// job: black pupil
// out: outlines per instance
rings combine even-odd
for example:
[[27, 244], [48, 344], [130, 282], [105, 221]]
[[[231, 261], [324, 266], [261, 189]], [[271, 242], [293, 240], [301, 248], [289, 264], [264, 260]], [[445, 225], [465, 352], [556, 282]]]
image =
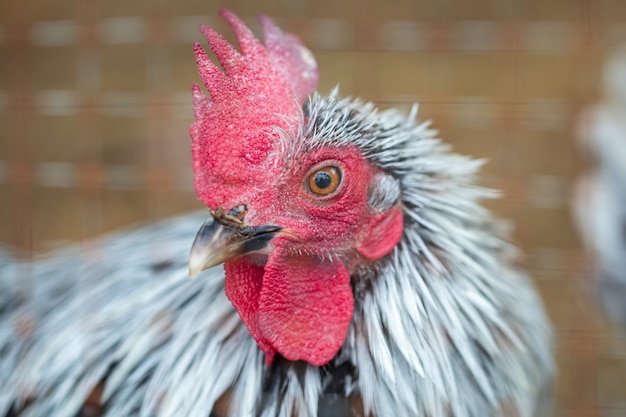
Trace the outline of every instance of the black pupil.
[[315, 174], [314, 181], [316, 187], [321, 190], [328, 188], [331, 184], [332, 183], [332, 179], [331, 175], [327, 172], [322, 171]]

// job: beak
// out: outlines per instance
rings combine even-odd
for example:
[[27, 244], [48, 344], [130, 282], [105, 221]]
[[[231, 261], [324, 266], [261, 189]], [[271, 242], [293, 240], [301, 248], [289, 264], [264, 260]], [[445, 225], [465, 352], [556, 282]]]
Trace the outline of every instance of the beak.
[[250, 227], [228, 215], [224, 215], [222, 211], [211, 211], [211, 215], [199, 229], [191, 249], [189, 260], [189, 275], [193, 280], [200, 272], [234, 258], [251, 253], [267, 253], [271, 248], [269, 244], [273, 237], [283, 229], [279, 226], [269, 225]]

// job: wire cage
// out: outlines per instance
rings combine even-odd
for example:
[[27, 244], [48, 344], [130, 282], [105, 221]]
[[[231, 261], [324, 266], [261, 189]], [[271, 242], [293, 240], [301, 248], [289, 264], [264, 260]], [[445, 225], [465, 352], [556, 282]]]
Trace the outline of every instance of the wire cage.
[[570, 192], [586, 162], [576, 139], [581, 112], [601, 97], [602, 60], [618, 42], [626, 38], [626, 3], [622, 0], [441, 0], [329, 0], [216, 1], [182, 0], [178, 1], [62, 0], [4, 0], [0, 4], [0, 243], [21, 257], [31, 258], [71, 244], [87, 244], [93, 237], [137, 223], [144, 223], [202, 207], [193, 193], [188, 128], [193, 118], [190, 85], [198, 81], [191, 44], [204, 39], [196, 29], [202, 22], [229, 33], [216, 14], [221, 5], [235, 11], [258, 33], [254, 16], [261, 12], [272, 16], [284, 29], [296, 33], [315, 53], [321, 72], [320, 92], [327, 92], [338, 83], [342, 95], [360, 96], [384, 108], [420, 104], [419, 118], [432, 120], [441, 137], [459, 152], [490, 160], [483, 170], [482, 184], [503, 191], [503, 198], [485, 203], [501, 217], [513, 220], [515, 241], [526, 251], [526, 263], [540, 291], [557, 332], [559, 374], [554, 416], [626, 416], [626, 340], [598, 315], [587, 284], [591, 278], [590, 263], [583, 250], [570, 212]]

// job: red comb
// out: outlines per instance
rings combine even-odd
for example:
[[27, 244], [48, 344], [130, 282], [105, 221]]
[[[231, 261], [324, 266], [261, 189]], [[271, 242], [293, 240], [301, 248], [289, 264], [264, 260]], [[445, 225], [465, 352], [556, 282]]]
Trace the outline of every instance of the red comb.
[[266, 15], [259, 18], [262, 25], [265, 45], [259, 41], [241, 19], [229, 11], [222, 9], [220, 13], [236, 35], [240, 52], [227, 42], [223, 37], [208, 26], [201, 26], [200, 30], [205, 36], [211, 50], [221, 65], [221, 69], [210, 60], [199, 43], [193, 43], [199, 74], [210, 95], [206, 96], [198, 85], [192, 86], [195, 121], [191, 127], [193, 165], [196, 191], [200, 197], [210, 208], [218, 201], [212, 181], [227, 184], [242, 180], [246, 172], [253, 176], [254, 166], [259, 166], [270, 151], [275, 141], [272, 136], [276, 134], [276, 127], [292, 133], [297, 126], [302, 105], [317, 84], [318, 74], [316, 63], [310, 51], [293, 35], [283, 33]]

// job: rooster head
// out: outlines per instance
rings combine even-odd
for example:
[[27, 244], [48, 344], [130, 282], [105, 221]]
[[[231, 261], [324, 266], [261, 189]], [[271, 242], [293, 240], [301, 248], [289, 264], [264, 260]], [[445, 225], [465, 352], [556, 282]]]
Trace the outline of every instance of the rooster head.
[[[239, 52], [210, 27], [200, 27], [222, 68], [212, 62], [198, 43], [194, 45], [199, 74], [211, 97], [206, 96], [198, 85], [192, 86], [196, 121], [190, 127], [196, 193], [212, 214], [198, 233], [190, 254], [190, 273], [193, 277], [205, 269], [224, 262], [226, 294], [266, 357], [266, 362], [271, 363], [277, 352], [290, 361], [302, 360], [320, 367], [336, 355], [345, 340], [354, 310], [351, 276], [362, 265], [380, 259], [391, 251], [402, 235], [403, 219], [396, 192], [380, 193], [380, 184], [388, 177], [358, 149], [335, 137], [343, 129], [316, 131], [304, 105], [317, 84], [318, 76], [316, 63], [310, 51], [293, 35], [283, 33], [268, 17], [261, 17], [264, 43], [260, 42], [237, 16], [223, 9], [221, 14], [237, 36]], [[325, 136], [324, 140], [311, 141], [311, 136]]]

